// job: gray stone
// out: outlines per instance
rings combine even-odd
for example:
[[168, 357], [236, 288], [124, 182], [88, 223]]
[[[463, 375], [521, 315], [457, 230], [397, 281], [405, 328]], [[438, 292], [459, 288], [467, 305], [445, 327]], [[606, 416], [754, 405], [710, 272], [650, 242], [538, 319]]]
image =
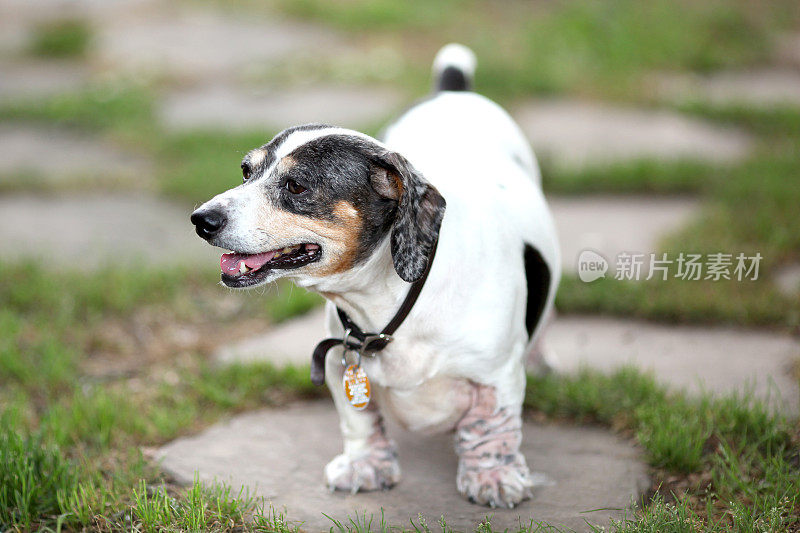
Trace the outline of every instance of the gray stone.
[[268, 499], [279, 511], [285, 508], [290, 521], [302, 522], [301, 527], [308, 532], [327, 531], [333, 525], [322, 513], [343, 521], [358, 514], [374, 515], [373, 527], [380, 523], [381, 507], [389, 525], [410, 527], [409, 521], [422, 513], [434, 530], [439, 516], [444, 515], [449, 526], [461, 531], [471, 531], [490, 514], [494, 531], [534, 521], [544, 521], [582, 531], [589, 530], [585, 521], [608, 526], [609, 517], [618, 517], [648, 486], [646, 471], [637, 449], [609, 432], [600, 429], [525, 423], [522, 449], [532, 470], [545, 475], [547, 482], [535, 489], [534, 498], [513, 509], [491, 509], [471, 504], [459, 496], [455, 487], [456, 460], [451, 435], [424, 436], [389, 427], [390, 435], [398, 442], [403, 480], [390, 491], [354, 494], [332, 493], [325, 488], [322, 474], [325, 464], [341, 451], [338, 418], [330, 402], [322, 401], [281, 410], [266, 410], [242, 415], [210, 428], [198, 435], [177, 440], [160, 449], [156, 455], [164, 469], [182, 483], [190, 483], [196, 472], [202, 481], [228, 481], [235, 487], [246, 485]]
[[316, 309], [304, 315], [288, 321], [273, 329], [263, 334], [244, 339], [239, 342], [221, 346], [215, 355], [215, 359], [221, 363], [249, 363], [267, 360], [276, 366], [302, 366], [309, 363], [311, 354], [315, 346], [325, 335], [323, 327], [324, 313], [322, 309]]
[[795, 68], [800, 68], [800, 32], [786, 34], [777, 39], [776, 54], [776, 59], [780, 62]]
[[800, 356], [800, 342], [795, 338], [785, 334], [717, 327], [664, 326], [633, 320], [579, 317], [559, 317], [545, 332], [548, 345], [557, 355], [557, 371], [574, 372], [582, 365], [608, 372], [627, 364], [631, 364], [654, 373], [656, 379], [676, 389], [684, 389], [692, 393], [706, 391], [713, 394], [724, 394], [736, 391], [751, 390], [756, 397], [770, 400], [784, 412], [797, 413], [799, 408], [798, 381], [790, 372]]
[[717, 105], [744, 105], [750, 107], [764, 107], [784, 105], [800, 106], [800, 72], [795, 70], [770, 68], [750, 71], [740, 71], [720, 72], [705, 76], [686, 74], [660, 75], [656, 81], [656, 92], [660, 97], [675, 101], [702, 101]]
[[95, 26], [102, 27], [106, 24], [126, 19], [134, 15], [146, 12], [152, 13], [151, 8], [159, 5], [158, 0], [38, 0], [34, 2], [27, 0], [3, 0], [0, 4], [0, 52], [19, 54], [28, 46], [34, 29], [37, 25], [46, 24], [60, 20], [71, 19], [87, 20]]
[[774, 277], [774, 281], [780, 292], [787, 297], [795, 297], [800, 295], [800, 263], [791, 263], [779, 268], [775, 273]]
[[109, 265], [129, 264], [180, 265], [215, 264], [220, 254], [196, 236], [189, 221], [190, 209], [141, 194], [98, 194], [84, 193], [61, 196], [44, 196], [20, 195], [0, 196], [0, 212], [7, 223], [0, 225], [0, 253], [5, 260], [33, 258], [62, 267], [85, 269], [92, 269]]
[[69, 62], [44, 61], [22, 62], [2, 61], [0, 65], [0, 70], [3, 74], [0, 78], [0, 105], [11, 99], [39, 98], [77, 89], [84, 85], [89, 77], [88, 70], [82, 65]]
[[339, 39], [331, 31], [307, 24], [269, 18], [261, 14], [257, 17], [215, 12], [211, 10], [185, 9], [172, 5], [141, 16], [108, 20], [100, 27], [97, 48], [101, 61], [108, 66], [149, 73], [163, 74], [177, 78], [219, 79], [239, 76], [250, 68], [303, 51], [324, 51], [332, 54], [339, 46]]
[[586, 197], [549, 197], [560, 241], [563, 269], [568, 272], [575, 272], [580, 252], [588, 248], [598, 252], [606, 258], [613, 269], [616, 256], [619, 252], [656, 253], [659, 249], [659, 239], [683, 226], [698, 212], [699, 203], [691, 198], [593, 196]]
[[398, 107], [401, 101], [400, 94], [396, 91], [380, 88], [328, 86], [318, 86], [309, 88], [254, 90], [219, 85], [200, 87], [167, 95], [161, 106], [161, 119], [169, 129], [210, 128], [232, 130], [248, 130], [270, 128], [280, 130], [293, 125], [316, 122], [352, 127], [360, 127], [385, 118]]
[[[782, 399], [782, 410], [789, 412], [798, 412], [798, 382], [791, 374], [792, 365], [800, 358], [800, 342], [788, 335], [768, 332], [734, 330], [729, 328], [709, 328], [657, 325], [634, 320], [560, 316], [544, 330], [547, 348], [555, 353], [555, 370], [570, 373], [579, 369], [581, 365], [609, 372], [629, 363], [647, 371], [653, 371], [657, 380], [677, 390], [686, 389], [692, 394], [705, 390], [711, 393], [724, 394], [749, 388], [760, 399]], [[217, 353], [217, 359], [225, 362], [266, 360], [278, 364], [308, 365], [314, 347], [325, 335], [322, 310], [318, 310], [296, 321], [289, 322], [265, 333], [228, 346]]]
[[561, 166], [572, 168], [601, 165], [619, 161], [641, 159], [697, 159], [718, 162], [734, 161], [746, 156], [752, 143], [750, 137], [741, 131], [713, 126], [703, 121], [669, 111], [628, 108], [580, 101], [552, 100], [529, 102], [519, 106], [512, 113], [528, 136], [537, 154]]
[[7, 182], [9, 176], [14, 176], [23, 182], [27, 179], [54, 183], [63, 180], [78, 178], [85, 179], [97, 179], [112, 183], [124, 181], [148, 182], [150, 166], [148, 162], [109, 143], [72, 131], [61, 130], [53, 127], [48, 128], [7, 124], [0, 127], [0, 179]]

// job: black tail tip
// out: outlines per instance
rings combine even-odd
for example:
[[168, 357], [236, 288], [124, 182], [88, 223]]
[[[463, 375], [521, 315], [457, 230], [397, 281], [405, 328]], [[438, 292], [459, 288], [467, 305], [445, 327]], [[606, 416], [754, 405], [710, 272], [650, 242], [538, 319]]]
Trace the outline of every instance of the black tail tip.
[[475, 54], [467, 47], [454, 42], [443, 47], [437, 54], [433, 64], [434, 83], [436, 91], [468, 91], [472, 90], [476, 61]]
[[472, 90], [472, 79], [467, 77], [463, 71], [454, 66], [447, 66], [440, 74], [438, 78], [436, 87], [437, 91], [468, 91]]

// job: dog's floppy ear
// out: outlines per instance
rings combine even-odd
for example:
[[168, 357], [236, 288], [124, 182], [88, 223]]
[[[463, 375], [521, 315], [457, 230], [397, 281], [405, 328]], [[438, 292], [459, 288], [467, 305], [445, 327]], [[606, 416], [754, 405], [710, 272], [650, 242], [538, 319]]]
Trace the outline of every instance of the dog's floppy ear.
[[446, 203], [441, 194], [402, 156], [395, 152], [387, 151], [380, 154], [372, 173], [372, 183], [376, 191], [383, 196], [397, 201], [398, 205], [391, 233], [391, 251], [395, 270], [402, 279], [408, 282], [414, 282], [422, 276], [428, 265], [428, 258], [432, 247], [438, 238]]

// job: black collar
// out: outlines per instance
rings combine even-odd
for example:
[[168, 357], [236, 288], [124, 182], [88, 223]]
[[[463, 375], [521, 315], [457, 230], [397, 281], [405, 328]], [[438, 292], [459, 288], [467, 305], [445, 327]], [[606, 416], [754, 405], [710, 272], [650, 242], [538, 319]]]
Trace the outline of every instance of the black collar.
[[325, 374], [325, 360], [327, 352], [333, 347], [340, 344], [348, 350], [352, 350], [361, 354], [378, 352], [385, 348], [392, 340], [392, 336], [403, 322], [415, 304], [427, 278], [432, 265], [438, 244], [438, 238], [433, 244], [428, 259], [428, 263], [422, 276], [412, 284], [402, 304], [392, 319], [383, 329], [380, 333], [364, 333], [350, 318], [344, 311], [337, 307], [337, 313], [345, 332], [343, 338], [331, 338], [325, 339], [318, 344], [314, 350], [311, 363], [311, 381], [316, 385], [324, 384]]

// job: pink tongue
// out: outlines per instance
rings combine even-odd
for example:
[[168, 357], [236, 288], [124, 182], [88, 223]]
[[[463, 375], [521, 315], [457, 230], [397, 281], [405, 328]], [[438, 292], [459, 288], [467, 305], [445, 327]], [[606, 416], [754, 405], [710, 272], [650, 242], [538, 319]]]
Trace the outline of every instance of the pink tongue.
[[240, 264], [243, 260], [245, 265], [251, 269], [255, 269], [259, 268], [271, 260], [275, 254], [275, 250], [263, 253], [250, 255], [244, 254], [227, 253], [222, 255], [220, 263], [222, 272], [231, 275], [240, 275]]

